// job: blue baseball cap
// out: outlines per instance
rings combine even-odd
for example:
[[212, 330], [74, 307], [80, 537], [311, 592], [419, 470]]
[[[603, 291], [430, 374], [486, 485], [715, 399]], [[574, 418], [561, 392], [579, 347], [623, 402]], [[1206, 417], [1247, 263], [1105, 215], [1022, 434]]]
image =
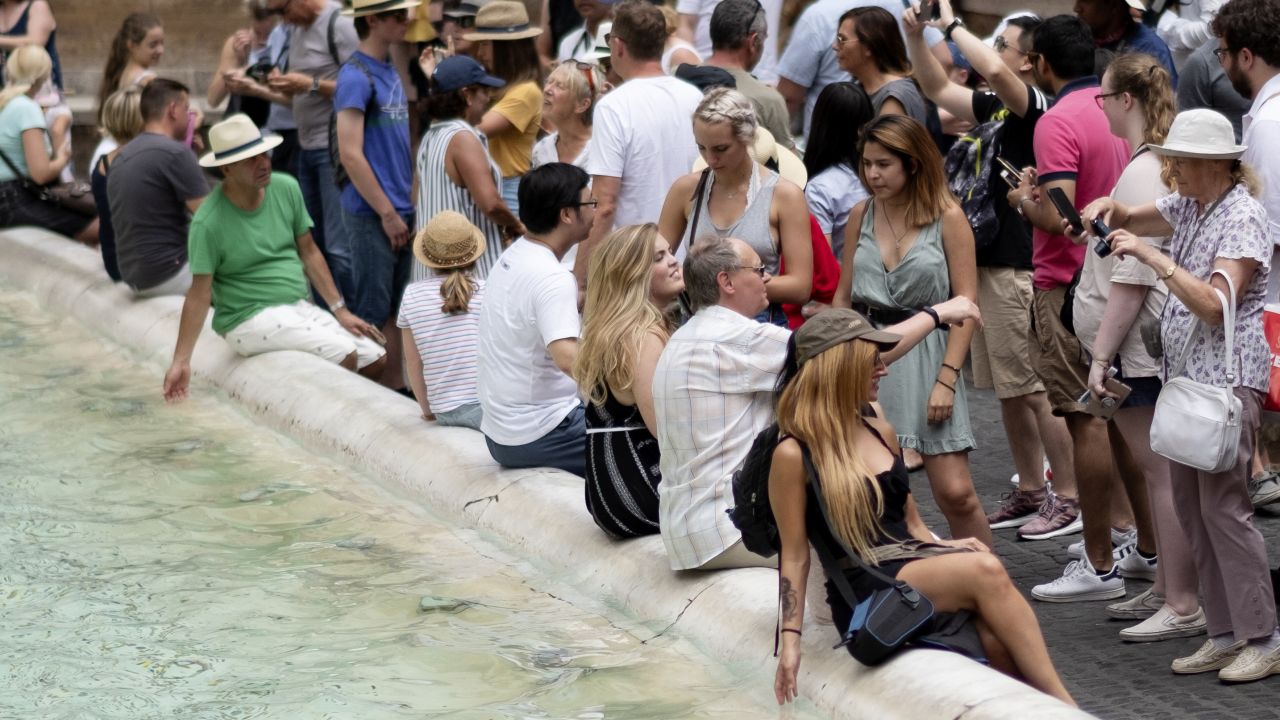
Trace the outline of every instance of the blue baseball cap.
[[432, 76], [432, 93], [439, 94], [454, 91], [469, 85], [478, 84], [496, 88], [505, 86], [506, 82], [499, 78], [487, 74], [482, 66], [474, 59], [465, 55], [456, 55], [445, 59], [438, 64]]

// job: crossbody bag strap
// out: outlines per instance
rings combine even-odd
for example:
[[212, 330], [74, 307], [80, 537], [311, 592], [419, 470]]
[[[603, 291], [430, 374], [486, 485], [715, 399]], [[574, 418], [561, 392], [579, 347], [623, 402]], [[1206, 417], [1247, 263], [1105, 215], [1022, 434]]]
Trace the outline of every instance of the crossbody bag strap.
[[[815, 468], [812, 463], [808, 448], [802, 444], [802, 452], [806, 473], [807, 482], [813, 485], [820, 510], [840, 549], [844, 551], [850, 561], [869, 574], [888, 585], [896, 585], [899, 581], [892, 577], [885, 574], [863, 561], [858, 554], [848, 547], [835, 531], [835, 525], [832, 521]], [[851, 606], [855, 605], [852, 591], [842, 573], [835, 573], [837, 586], [843, 584], [850, 596], [847, 600], [851, 601]], [[835, 553], [830, 553], [833, 561]]]
[[[1229, 290], [1229, 297], [1224, 295], [1221, 290], [1213, 288], [1220, 301], [1225, 338], [1224, 351], [1224, 362], [1229, 382], [1234, 386], [1236, 374], [1232, 369], [1234, 353], [1234, 324], [1237, 310], [1236, 303], [1236, 293], [1234, 282], [1226, 272], [1219, 269], [1212, 271], [1209, 279], [1211, 283], [1213, 275], [1221, 275], [1226, 280]], [[1170, 378], [1177, 377], [1182, 374], [1193, 343], [1208, 325], [1197, 317], [1195, 325], [1185, 341], [1177, 360], [1169, 374]]]
[[688, 224], [688, 234], [686, 250], [691, 250], [694, 241], [698, 223], [701, 214], [706, 187], [712, 170], [708, 167], [702, 171], [700, 178], [695, 190], [694, 206]]

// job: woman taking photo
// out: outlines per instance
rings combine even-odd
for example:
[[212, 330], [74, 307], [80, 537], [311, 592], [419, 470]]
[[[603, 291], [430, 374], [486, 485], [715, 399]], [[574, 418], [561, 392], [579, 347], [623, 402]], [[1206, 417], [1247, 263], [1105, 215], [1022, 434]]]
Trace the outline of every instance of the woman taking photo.
[[[1252, 507], [1247, 488], [1262, 399], [1269, 385], [1270, 353], [1261, 323], [1273, 245], [1265, 209], [1255, 198], [1260, 189], [1255, 174], [1238, 160], [1246, 148], [1235, 143], [1233, 127], [1225, 117], [1208, 109], [1194, 109], [1176, 115], [1165, 143], [1148, 145], [1154, 153], [1171, 158], [1177, 192], [1152, 203], [1132, 207], [1111, 198], [1098, 198], [1081, 213], [1086, 221], [1100, 216], [1114, 229], [1109, 239], [1114, 255], [1133, 257], [1156, 272], [1170, 291], [1160, 322], [1164, 380], [1186, 350], [1182, 374], [1197, 382], [1232, 388], [1242, 407], [1236, 464], [1221, 473], [1204, 472], [1172, 460], [1168, 462], [1175, 509], [1190, 543], [1201, 590], [1209, 640], [1194, 654], [1172, 661], [1173, 673], [1188, 674], [1219, 670], [1219, 679], [1236, 682], [1257, 680], [1280, 671], [1280, 634], [1276, 630], [1276, 610], [1263, 538], [1252, 522]], [[1238, 304], [1234, 330], [1235, 355], [1233, 367], [1224, 366], [1225, 332], [1220, 294], [1233, 292], [1223, 274], [1230, 278]], [[1168, 255], [1142, 239], [1172, 235]]]
[[587, 403], [586, 507], [602, 531], [617, 539], [659, 533], [659, 483], [661, 479], [652, 386], [656, 364], [672, 329], [666, 311], [685, 287], [680, 267], [654, 223], [623, 227], [613, 231], [591, 255], [581, 338], [573, 374]]
[[906, 115], [927, 126], [936, 121], [936, 111], [929, 107], [919, 89], [910, 77], [912, 69], [897, 20], [882, 7], [855, 7], [841, 16], [833, 48], [840, 67], [851, 74], [868, 94], [874, 113], [878, 115], [891, 114]]
[[[1157, 331], [1168, 292], [1152, 270], [1134, 258], [1100, 257], [1091, 249], [1087, 251], [1073, 306], [1074, 329], [1084, 349], [1092, 355], [1088, 387], [1101, 398], [1112, 394], [1103, 387], [1106, 374], [1115, 367], [1117, 380], [1132, 388], [1108, 425], [1114, 459], [1136, 521], [1136, 541], [1123, 546], [1115, 562], [1120, 576], [1154, 581], [1154, 586], [1130, 600], [1115, 604], [1113, 612], [1130, 618], [1155, 611], [1140, 624], [1120, 631], [1122, 640], [1153, 641], [1201, 634], [1204, 630], [1191, 551], [1176, 515], [1166, 460], [1151, 450], [1149, 432], [1160, 387], [1160, 362], [1148, 349], [1142, 337]], [[1133, 153], [1110, 196], [1127, 207], [1153, 203], [1170, 193], [1169, 163], [1150, 151], [1150, 146], [1164, 142], [1175, 113], [1171, 80], [1166, 70], [1152, 56], [1129, 52], [1114, 59], [1104, 73], [1097, 97], [1113, 134], [1128, 141]], [[1143, 240], [1165, 253], [1169, 237], [1150, 237]], [[1089, 235], [1078, 239], [1095, 244], [1098, 239]]]
[[[977, 540], [936, 541], [918, 515], [891, 424], [862, 412], [877, 399], [879, 385], [890, 371], [886, 368], [912, 340], [873, 327], [866, 319], [847, 309], [831, 309], [812, 318], [793, 335], [779, 385], [777, 416], [781, 441], [774, 452], [768, 482], [770, 501], [778, 527], [780, 543], [781, 644], [774, 691], [780, 704], [796, 697], [811, 539], [838, 553], [832, 560], [839, 565], [852, 551], [865, 563], [909, 585], [932, 602], [936, 612], [922, 631], [920, 640], [974, 657], [1067, 703], [1075, 705], [1054, 669], [1033, 611], [998, 560]], [[843, 571], [855, 598], [846, 598], [828, 576], [828, 601], [837, 630], [849, 627], [853, 607], [883, 585], [856, 565]], [[898, 326], [917, 339], [935, 325], [920, 312]], [[806, 474], [804, 455], [811, 459], [814, 475]]]
[[821, 92], [814, 106], [813, 117], [803, 160], [809, 177], [805, 192], [808, 208], [818, 222], [836, 257], [841, 257], [844, 245], [846, 224], [852, 207], [869, 196], [858, 176], [859, 159], [856, 139], [863, 126], [874, 117], [869, 98], [859, 85], [851, 82], [837, 82], [829, 85]]
[[43, 112], [33, 98], [52, 73], [52, 64], [48, 53], [40, 46], [26, 45], [11, 53], [5, 69], [8, 83], [0, 95], [0, 227], [31, 225], [62, 234], [89, 245], [97, 245], [99, 221], [36, 196], [28, 184], [43, 185], [57, 181], [62, 170], [71, 160], [69, 142], [53, 149], [50, 142]]
[[[859, 176], [873, 197], [856, 205], [850, 216], [840, 279], [833, 305], [857, 309], [878, 325], [892, 324], [904, 316], [958, 294], [976, 299], [977, 279], [972, 231], [965, 215], [946, 186], [941, 157], [922, 124], [902, 115], [883, 115], [866, 125], [859, 143], [861, 162]], [[993, 538], [972, 483], [967, 452], [976, 445], [970, 428], [964, 384], [959, 371], [966, 357], [973, 327], [935, 331], [901, 360], [899, 370], [884, 385], [881, 394], [886, 417], [898, 430], [898, 442], [921, 453], [936, 502], [947, 519], [953, 538], [974, 537], [990, 545]]]
[[[679, 178], [666, 196], [659, 223], [660, 233], [674, 244], [673, 252], [684, 242], [689, 248], [703, 235], [740, 238], [758, 253], [769, 278], [766, 289], [770, 306], [756, 319], [788, 327], [781, 303], [806, 304], [812, 293], [812, 248], [808, 212], [801, 189], [754, 160], [750, 151], [758, 126], [752, 104], [738, 91], [718, 87], [708, 92], [693, 114], [693, 130], [700, 154], [708, 168]], [[780, 262], [785, 263], [785, 271], [779, 272]]]
[[478, 123], [478, 129], [490, 139], [489, 151], [502, 174], [502, 198], [513, 212], [518, 213], [517, 191], [520, 178], [530, 169], [532, 150], [540, 129], [543, 100], [541, 85], [541, 65], [534, 39], [542, 33], [542, 28], [530, 27], [524, 3], [498, 0], [482, 7], [476, 15], [474, 31], [465, 35], [465, 39], [473, 43], [472, 54], [489, 72], [505, 82], [505, 88], [498, 93], [496, 102]]
[[588, 146], [591, 137], [594, 105], [604, 91], [605, 77], [594, 64], [568, 60], [557, 65], [548, 76], [544, 85], [542, 113], [556, 130], [535, 143], [532, 154], [532, 167], [552, 162], [564, 162], [586, 169]]
[[[457, 211], [484, 233], [486, 250], [477, 260], [474, 274], [483, 280], [505, 246], [505, 239], [517, 237], [524, 232], [523, 226], [501, 197], [501, 174], [489, 156], [487, 140], [474, 126], [485, 114], [491, 98], [491, 89], [504, 86], [502, 80], [485, 74], [479, 63], [464, 54], [442, 60], [432, 74], [432, 91], [426, 108], [430, 124], [421, 141], [416, 161], [416, 217], [431, 218], [445, 210]], [[425, 265], [415, 264], [412, 274], [413, 283], [424, 279], [430, 273]]]

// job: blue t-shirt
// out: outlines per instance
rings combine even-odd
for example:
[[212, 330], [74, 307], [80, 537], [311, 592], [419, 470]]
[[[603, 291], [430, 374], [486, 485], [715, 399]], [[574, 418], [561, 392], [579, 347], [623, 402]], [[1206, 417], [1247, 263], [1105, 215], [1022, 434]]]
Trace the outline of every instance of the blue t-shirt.
[[[0, 112], [0, 149], [12, 164], [22, 173], [22, 177], [30, 178], [30, 173], [26, 159], [22, 136], [27, 129], [47, 129], [43, 112], [35, 101], [25, 95], [19, 95], [11, 100]], [[0, 181], [13, 181], [19, 179], [7, 164], [0, 162]], [[46, 132], [44, 139], [46, 150], [51, 152], [51, 146]]]
[[[339, 71], [334, 101], [335, 112], [353, 108], [366, 114], [364, 125], [364, 154], [388, 199], [401, 215], [412, 213], [411, 190], [413, 171], [409, 140], [408, 103], [398, 74], [393, 66], [357, 51]], [[376, 215], [374, 211], [352, 182], [342, 190], [341, 203], [344, 210], [356, 215]], [[374, 102], [370, 104], [371, 78], [375, 95]], [[368, 72], [368, 77], [357, 65], [359, 61]]]
[[1119, 54], [1137, 52], [1149, 54], [1155, 58], [1170, 74], [1173, 85], [1176, 89], [1178, 82], [1178, 76], [1171, 53], [1165, 41], [1160, 38], [1153, 29], [1139, 22], [1132, 22], [1130, 30], [1117, 42], [1105, 44], [1103, 47]]

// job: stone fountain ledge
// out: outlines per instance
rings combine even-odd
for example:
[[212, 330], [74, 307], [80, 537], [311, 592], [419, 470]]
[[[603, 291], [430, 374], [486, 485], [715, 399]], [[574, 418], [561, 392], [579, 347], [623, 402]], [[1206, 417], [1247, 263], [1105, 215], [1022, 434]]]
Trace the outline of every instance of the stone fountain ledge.
[[[694, 574], [670, 572], [662, 542], [656, 536], [623, 542], [610, 541], [596, 527], [585, 510], [582, 480], [558, 470], [503, 470], [492, 461], [479, 432], [424, 424], [416, 403], [310, 355], [289, 351], [242, 359], [206, 326], [192, 361], [197, 393], [216, 385], [257, 418], [315, 450], [338, 454], [397, 494], [414, 500], [454, 523], [491, 533], [583, 591], [624, 609], [650, 627], [679, 633], [712, 655], [758, 675], [765, 688], [772, 686], [776, 572], [757, 568]], [[842, 650], [832, 651], [835, 632], [808, 619], [799, 689], [826, 716], [842, 718], [999, 720], [1030, 717], [1046, 720], [1081, 720], [1092, 717], [986, 667], [955, 654], [930, 650], [912, 651], [877, 669], [864, 669]], [[39, 229], [21, 228], [0, 232], [0, 280], [28, 292], [50, 313], [70, 317], [145, 358], [156, 371], [156, 394], [174, 347], [182, 301], [174, 297], [139, 300], [106, 276], [98, 252]]]

